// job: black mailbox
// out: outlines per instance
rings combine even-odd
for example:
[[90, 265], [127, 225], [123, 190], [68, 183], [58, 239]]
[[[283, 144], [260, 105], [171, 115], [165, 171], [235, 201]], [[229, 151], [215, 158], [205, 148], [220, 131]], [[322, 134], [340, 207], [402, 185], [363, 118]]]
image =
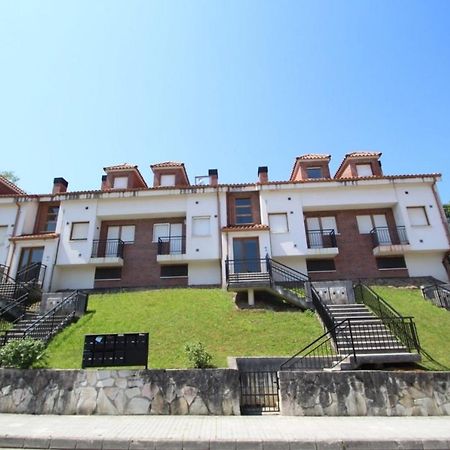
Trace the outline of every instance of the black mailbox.
[[144, 365], [147, 369], [149, 338], [149, 333], [126, 333], [124, 334], [112, 334], [90, 335], [85, 335], [84, 349], [83, 353], [82, 368], [91, 367], [124, 366]]

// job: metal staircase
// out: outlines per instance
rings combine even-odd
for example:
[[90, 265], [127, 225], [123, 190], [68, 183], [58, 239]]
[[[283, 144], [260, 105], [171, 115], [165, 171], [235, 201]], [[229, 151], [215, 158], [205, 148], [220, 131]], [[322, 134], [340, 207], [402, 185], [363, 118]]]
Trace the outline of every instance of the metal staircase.
[[250, 289], [265, 290], [287, 302], [296, 306], [303, 310], [310, 309], [312, 306], [307, 294], [306, 284], [309, 280], [308, 276], [266, 256], [266, 258], [260, 259], [232, 260], [227, 259], [225, 263], [226, 273], [227, 289], [233, 291], [240, 291]]
[[421, 349], [415, 325], [412, 317], [403, 317], [385, 301], [367, 286], [359, 284], [354, 287], [357, 304], [327, 305], [320, 298], [315, 289], [311, 288], [313, 304], [323, 323], [328, 331], [310, 344], [295, 354], [281, 365], [280, 370], [343, 370], [354, 369], [364, 364], [409, 363], [421, 361]]

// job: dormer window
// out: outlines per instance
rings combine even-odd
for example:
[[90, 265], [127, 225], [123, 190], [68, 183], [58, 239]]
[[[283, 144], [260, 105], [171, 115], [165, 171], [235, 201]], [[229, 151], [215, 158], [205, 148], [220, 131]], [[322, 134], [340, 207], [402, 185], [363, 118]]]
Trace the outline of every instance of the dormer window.
[[128, 187], [128, 177], [116, 177], [114, 178], [113, 187], [115, 189], [127, 189]]
[[160, 186], [175, 186], [175, 174], [162, 174], [160, 180]]
[[373, 176], [373, 173], [371, 164], [356, 164], [356, 168], [358, 177], [362, 177]]
[[323, 172], [322, 167], [307, 167], [306, 170], [308, 179], [318, 179], [323, 178]]

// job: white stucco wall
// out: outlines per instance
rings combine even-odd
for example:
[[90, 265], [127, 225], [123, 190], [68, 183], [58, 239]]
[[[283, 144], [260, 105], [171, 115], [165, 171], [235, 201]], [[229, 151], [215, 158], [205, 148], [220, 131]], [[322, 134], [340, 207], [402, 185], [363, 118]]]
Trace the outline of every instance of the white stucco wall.
[[51, 290], [56, 291], [56, 290], [73, 289], [90, 289], [94, 287], [94, 279], [95, 267], [85, 265], [87, 266], [58, 267], [55, 268]]
[[190, 286], [201, 285], [221, 285], [221, 266], [219, 260], [216, 261], [198, 261], [189, 263], [188, 276], [188, 283]]
[[409, 253], [405, 254], [405, 259], [408, 269], [409, 274], [411, 277], [432, 276], [437, 279], [445, 282], [449, 281], [446, 271], [442, 263], [444, 256], [443, 252], [424, 253]]
[[12, 244], [9, 240], [13, 233], [17, 212], [17, 206], [13, 202], [8, 199], [4, 199], [4, 201], [0, 203], [0, 227], [7, 227], [2, 229], [6, 231], [0, 238], [0, 264], [4, 265], [8, 265], [8, 254]]

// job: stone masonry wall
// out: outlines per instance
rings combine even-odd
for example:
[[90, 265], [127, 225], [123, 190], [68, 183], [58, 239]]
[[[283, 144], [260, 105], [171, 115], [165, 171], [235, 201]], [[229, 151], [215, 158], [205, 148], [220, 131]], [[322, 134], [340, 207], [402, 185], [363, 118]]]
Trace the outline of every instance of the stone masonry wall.
[[395, 372], [373, 371], [331, 372], [317, 372], [281, 371], [280, 379], [281, 414], [299, 416], [435, 416], [450, 415], [450, 372]]
[[57, 414], [103, 414], [107, 415], [122, 414], [195, 415], [239, 415], [239, 380], [237, 371], [228, 369], [188, 370], [30, 370], [0, 369], [0, 413]]

